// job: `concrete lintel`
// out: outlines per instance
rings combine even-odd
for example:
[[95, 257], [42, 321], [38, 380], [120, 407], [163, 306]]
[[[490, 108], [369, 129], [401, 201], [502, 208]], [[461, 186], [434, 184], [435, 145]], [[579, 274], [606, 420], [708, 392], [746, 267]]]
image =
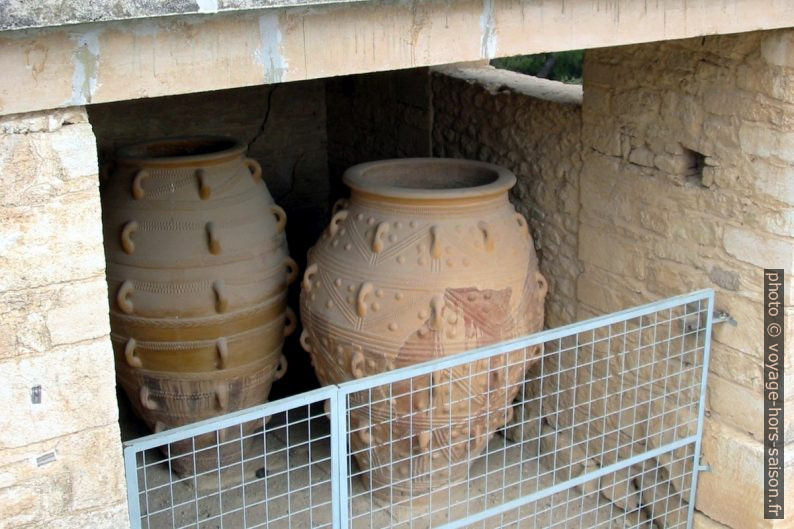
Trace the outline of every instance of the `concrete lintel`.
[[500, 56], [617, 45], [794, 26], [794, 3], [787, 0], [659, 0], [644, 2], [625, 0], [387, 0], [294, 7], [277, 7], [225, 13], [152, 18], [0, 32], [0, 115], [52, 108], [359, 73], [480, 60]]
[[79, 1], [65, 2], [61, 0], [5, 0], [0, 7], [0, 31], [25, 29], [76, 24], [91, 22], [104, 22], [178, 15], [209, 14], [279, 7], [289, 7], [358, 2], [369, 0], [162, 0], [154, 2], [150, 0], [119, 0]]

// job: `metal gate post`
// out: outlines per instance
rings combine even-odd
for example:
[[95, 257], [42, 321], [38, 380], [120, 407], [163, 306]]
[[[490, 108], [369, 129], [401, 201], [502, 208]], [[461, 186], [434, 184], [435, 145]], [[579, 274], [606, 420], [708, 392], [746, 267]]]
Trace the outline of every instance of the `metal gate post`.
[[687, 519], [687, 529], [692, 529], [694, 518], [695, 503], [697, 495], [697, 489], [699, 473], [701, 470], [701, 453], [703, 432], [705, 415], [706, 393], [709, 367], [714, 309], [714, 299], [715, 295], [713, 289], [709, 289], [707, 296], [706, 327], [704, 340], [703, 365], [702, 364], [700, 399], [698, 413], [697, 427], [693, 466], [693, 474], [689, 502], [689, 507]]
[[[139, 488], [137, 466], [137, 452], [133, 446], [126, 446], [123, 453], [127, 488], [127, 495], [130, 523], [132, 529], [141, 529], [140, 500], [138, 496]], [[143, 458], [143, 451], [141, 453]]]
[[348, 395], [337, 386], [330, 399], [330, 404], [332, 471], [332, 494], [334, 527], [338, 529], [348, 529], [350, 517], [349, 506], [349, 481], [347, 429], [347, 399]]

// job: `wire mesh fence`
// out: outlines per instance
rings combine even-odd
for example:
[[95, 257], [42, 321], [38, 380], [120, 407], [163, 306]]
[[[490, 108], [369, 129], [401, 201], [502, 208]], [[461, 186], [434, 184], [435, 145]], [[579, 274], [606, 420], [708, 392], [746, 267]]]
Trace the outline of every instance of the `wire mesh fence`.
[[335, 467], [332, 457], [333, 440], [323, 403], [337, 401], [334, 388], [322, 389], [181, 428], [170, 430], [129, 443], [124, 451], [128, 485], [128, 499], [133, 527], [147, 529], [174, 528], [250, 528], [333, 527], [336, 514], [332, 483]]
[[542, 528], [682, 528], [691, 525], [696, 487], [714, 293], [703, 291], [499, 344], [319, 390], [188, 427], [167, 431], [128, 444], [125, 453], [134, 526], [150, 529], [193, 527], [351, 527], [357, 529], [491, 527]]

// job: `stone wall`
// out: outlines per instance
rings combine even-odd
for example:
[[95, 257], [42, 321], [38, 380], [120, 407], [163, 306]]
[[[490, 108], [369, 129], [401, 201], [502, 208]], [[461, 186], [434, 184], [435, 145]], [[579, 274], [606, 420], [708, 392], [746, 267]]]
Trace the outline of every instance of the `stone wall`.
[[[551, 327], [701, 288], [715, 288], [717, 309], [729, 312], [735, 322], [715, 326], [702, 460], [712, 468], [699, 479], [696, 527], [737, 529], [787, 526], [791, 521], [791, 490], [787, 498], [787, 521], [763, 520], [762, 505], [762, 303], [763, 268], [785, 268], [787, 284], [791, 282], [794, 254], [794, 142], [791, 131], [794, 120], [794, 31], [774, 31], [594, 50], [586, 54], [583, 107], [560, 99], [554, 84], [481, 67], [437, 69], [433, 76], [433, 155], [475, 158], [506, 165], [519, 175], [513, 201], [530, 220], [539, 243], [542, 267], [550, 283], [547, 325]], [[794, 361], [787, 361], [787, 404], [794, 402]], [[785, 436], [790, 454], [794, 448], [794, 420], [788, 419]], [[794, 327], [791, 288], [786, 299], [786, 327]], [[789, 458], [786, 468], [787, 481], [794, 479], [794, 468]], [[624, 506], [627, 498], [612, 498]]]
[[328, 132], [328, 155], [332, 189], [331, 193], [334, 199], [346, 196], [350, 193], [341, 182], [342, 172], [351, 166], [363, 162], [389, 158], [430, 156], [431, 129], [430, 86], [429, 69], [419, 68], [329, 79], [327, 84]]
[[477, 159], [505, 166], [516, 174], [518, 182], [510, 195], [514, 205], [529, 220], [540, 262], [541, 270], [550, 285], [546, 301], [546, 327], [554, 327], [570, 323], [576, 320], [576, 282], [579, 271], [577, 256], [579, 221], [579, 175], [582, 169], [581, 138], [581, 111], [582, 91], [580, 86], [563, 84], [484, 66], [437, 68], [432, 78], [433, 96], [433, 155]]
[[[794, 244], [794, 76], [794, 31], [775, 31], [711, 37], [591, 51], [585, 57], [583, 118], [584, 168], [581, 174], [579, 252], [582, 273], [577, 282], [578, 318], [586, 318], [707, 286], [717, 290], [716, 308], [730, 313], [737, 325], [723, 324], [715, 327], [708, 390], [708, 410], [702, 456], [713, 470], [700, 475], [697, 508], [716, 523], [737, 529], [786, 526], [794, 520], [794, 504], [787, 502], [787, 521], [762, 520], [762, 476], [763, 268], [786, 268], [786, 284], [791, 285]], [[788, 408], [794, 404], [794, 365], [789, 354], [786, 367]], [[787, 452], [794, 452], [794, 420], [789, 418], [786, 430]], [[794, 328], [790, 286], [786, 302], [787, 328]], [[787, 460], [787, 482], [794, 482], [793, 459]]]
[[0, 267], [3, 271], [0, 283], [0, 401], [3, 407], [0, 419], [0, 528], [42, 528], [85, 527], [114, 529], [128, 525], [112, 351], [108, 335], [109, 330], [95, 140], [83, 108], [0, 119]]

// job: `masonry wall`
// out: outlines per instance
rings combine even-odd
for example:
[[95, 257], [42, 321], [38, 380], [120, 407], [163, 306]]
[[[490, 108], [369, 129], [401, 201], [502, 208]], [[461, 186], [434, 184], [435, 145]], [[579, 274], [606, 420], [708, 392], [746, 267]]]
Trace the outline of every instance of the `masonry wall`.
[[0, 528], [48, 528], [85, 527], [114, 529], [128, 526], [112, 350], [108, 335], [107, 302], [95, 139], [83, 108], [0, 118], [0, 270], [0, 370], [3, 382], [0, 386], [0, 507]]
[[[582, 273], [577, 282], [578, 318], [585, 318], [703, 287], [717, 289], [716, 308], [730, 313], [737, 325], [723, 324], [715, 327], [708, 390], [708, 410], [702, 456], [712, 471], [701, 474], [696, 508], [709, 518], [698, 518], [703, 527], [728, 526], [737, 529], [789, 526], [794, 518], [793, 492], [787, 491], [787, 521], [763, 520], [762, 499], [763, 268], [785, 268], [787, 285], [792, 285], [794, 237], [794, 30], [711, 37], [589, 51], [585, 60], [583, 120], [584, 157], [580, 183], [579, 252]], [[787, 355], [787, 407], [794, 405], [794, 362]], [[790, 286], [786, 302], [786, 326], [794, 329], [794, 313]], [[794, 454], [794, 420], [789, 418], [786, 429], [787, 451]], [[794, 458], [786, 462], [787, 482], [794, 482]]]
[[546, 299], [546, 327], [555, 327], [576, 321], [576, 282], [579, 271], [577, 256], [579, 221], [579, 175], [582, 169], [581, 118], [582, 91], [580, 86], [563, 84], [484, 66], [435, 68], [432, 79], [433, 95], [433, 155], [438, 156], [477, 159], [502, 165], [517, 174], [517, 184], [511, 193], [512, 204], [529, 220], [542, 272], [548, 281], [549, 289]]
[[[550, 284], [546, 325], [551, 327], [701, 288], [715, 288], [717, 309], [729, 312], [735, 322], [715, 326], [702, 461], [712, 469], [699, 477], [696, 528], [786, 527], [792, 521], [763, 520], [762, 507], [763, 268], [785, 268], [787, 284], [791, 284], [794, 240], [794, 31], [775, 31], [587, 51], [583, 106], [561, 100], [554, 84], [481, 67], [436, 69], [433, 76], [433, 155], [474, 158], [506, 165], [519, 176], [513, 202], [530, 220], [538, 243], [542, 269]], [[794, 362], [787, 360], [787, 406], [794, 400]], [[787, 452], [794, 450], [794, 419], [786, 423]], [[787, 327], [792, 329], [794, 317], [789, 287], [786, 302]], [[794, 458], [786, 462], [786, 481], [792, 481]], [[785, 500], [790, 514], [793, 494], [789, 490]], [[624, 497], [612, 498], [616, 505], [626, 504]]]
[[425, 68], [382, 72], [329, 79], [327, 83], [326, 100], [328, 111], [328, 158], [331, 181], [331, 194], [334, 199], [347, 196], [350, 192], [341, 182], [342, 173], [352, 165], [380, 159], [430, 156], [432, 118], [429, 69]]

